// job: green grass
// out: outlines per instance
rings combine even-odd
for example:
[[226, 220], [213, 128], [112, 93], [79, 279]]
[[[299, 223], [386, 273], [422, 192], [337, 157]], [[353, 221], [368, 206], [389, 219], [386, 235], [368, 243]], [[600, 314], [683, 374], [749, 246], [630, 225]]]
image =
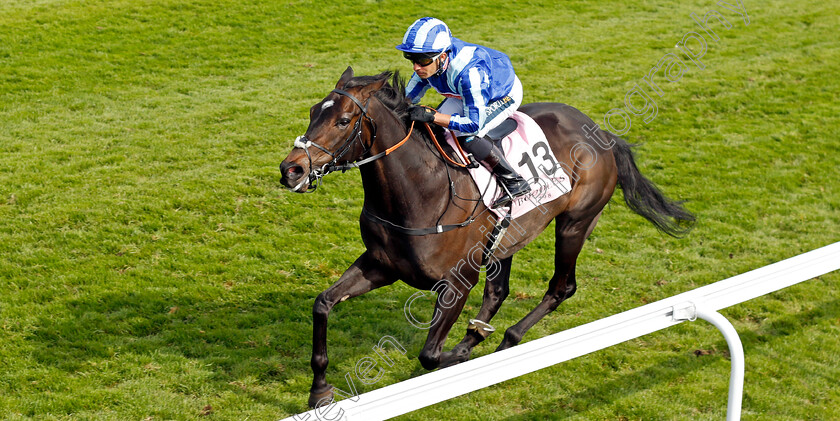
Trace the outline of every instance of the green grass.
[[[702, 72], [690, 64], [681, 81], [663, 84], [658, 116], [648, 125], [635, 118], [626, 139], [645, 144], [636, 151], [642, 171], [699, 216], [697, 228], [684, 240], [669, 239], [625, 207], [617, 193], [579, 259], [579, 293], [528, 333], [531, 340], [716, 281], [840, 240], [839, 105], [840, 44], [836, 40], [840, 7], [830, 2], [746, 2], [751, 25], [711, 2], [507, 2], [504, 7], [462, 2], [352, 2], [177, 0], [3, 0], [0, 8], [0, 419], [193, 420], [276, 420], [304, 410], [310, 381], [311, 304], [362, 251], [357, 220], [363, 199], [358, 173], [332, 175], [315, 195], [295, 195], [280, 189], [277, 166], [307, 125], [308, 108], [325, 96], [348, 64], [360, 75], [409, 67], [393, 49], [412, 20], [428, 14], [446, 19], [456, 36], [508, 52], [526, 88], [526, 102], [557, 101], [574, 105], [600, 122], [607, 110], [622, 106], [624, 96], [687, 31], [700, 30], [688, 15], [717, 7], [734, 27], [717, 30], [721, 42], [709, 44]], [[723, 419], [729, 367], [724, 339], [713, 327], [701, 322], [681, 325], [404, 416], [398, 419], [543, 420]], [[747, 357], [744, 420], [840, 420], [840, 275], [831, 274], [722, 311], [741, 333]], [[399, 284], [341, 304], [330, 315], [330, 381], [337, 384], [383, 335], [395, 336], [408, 350], [372, 389], [424, 373], [416, 356], [425, 336], [405, 321], [400, 308], [414, 290]], [[493, 323], [501, 330], [517, 321], [539, 302], [552, 271], [553, 235], [548, 231], [515, 257], [511, 296]], [[457, 341], [481, 302], [475, 293], [447, 345]], [[475, 349], [478, 357], [494, 350], [501, 334]]]

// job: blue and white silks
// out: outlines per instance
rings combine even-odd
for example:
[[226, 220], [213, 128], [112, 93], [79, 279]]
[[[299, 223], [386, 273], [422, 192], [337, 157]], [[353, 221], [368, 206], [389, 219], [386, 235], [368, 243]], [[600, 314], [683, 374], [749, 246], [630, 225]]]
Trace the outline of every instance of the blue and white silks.
[[515, 74], [511, 61], [504, 53], [482, 46], [465, 42], [453, 37], [448, 66], [442, 74], [432, 76], [424, 80], [414, 73], [406, 86], [406, 95], [414, 104], [418, 103], [428, 89], [433, 88], [439, 93], [448, 98], [438, 111], [451, 115], [448, 128], [462, 135], [475, 135], [482, 136], [499, 124], [516, 110], [522, 101], [522, 86]]

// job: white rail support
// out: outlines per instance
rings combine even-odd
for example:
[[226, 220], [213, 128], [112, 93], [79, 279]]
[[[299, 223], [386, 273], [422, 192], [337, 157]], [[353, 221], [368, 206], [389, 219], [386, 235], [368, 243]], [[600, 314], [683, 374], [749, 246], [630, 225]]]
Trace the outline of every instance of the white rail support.
[[726, 421], [740, 421], [745, 365], [745, 358], [742, 344], [739, 336], [733, 325], [722, 315], [716, 311], [707, 309], [702, 305], [698, 306], [693, 303], [688, 303], [683, 305], [674, 307], [673, 314], [674, 321], [694, 321], [698, 317], [711, 323], [722, 332], [727, 343], [730, 353], [731, 366], [727, 412]]
[[742, 344], [737, 332], [734, 327], [726, 318], [716, 311], [708, 310], [701, 306], [698, 310], [698, 317], [711, 323], [717, 327], [723, 334], [730, 350], [731, 368], [727, 412], [726, 421], [736, 421], [740, 420], [741, 408], [743, 393], [744, 374], [745, 368], [745, 358]]
[[[715, 323], [721, 320], [712, 314], [719, 310], [787, 287], [833, 271], [840, 269], [840, 241], [833, 244], [739, 275], [618, 314], [538, 339], [501, 351], [365, 393], [339, 402], [334, 406], [321, 408], [318, 415], [314, 410], [286, 418], [282, 421], [363, 421], [375, 421], [388, 419], [520, 376], [654, 332], [683, 322], [675, 319], [674, 307], [683, 308], [686, 302], [703, 303], [702, 311], [697, 311], [697, 316]], [[737, 408], [730, 407], [728, 411], [740, 413], [741, 400], [739, 396]], [[732, 350], [733, 346], [731, 331], [727, 340]], [[733, 373], [736, 364], [733, 357]]]

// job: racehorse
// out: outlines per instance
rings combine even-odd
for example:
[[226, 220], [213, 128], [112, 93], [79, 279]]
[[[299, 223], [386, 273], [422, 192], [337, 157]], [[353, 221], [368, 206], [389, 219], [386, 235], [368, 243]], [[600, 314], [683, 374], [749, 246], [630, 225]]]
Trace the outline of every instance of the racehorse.
[[[671, 200], [638, 171], [630, 145], [619, 137], [602, 129], [586, 134], [582, 128], [598, 128], [592, 120], [574, 107], [558, 103], [531, 103], [519, 108], [540, 125], [558, 162], [553, 163], [571, 173], [571, 190], [561, 197], [516, 219], [521, 235], [492, 256], [496, 271], [487, 271], [482, 306], [461, 342], [448, 352], [441, 352], [448, 333], [460, 314], [472, 287], [479, 283], [480, 267], [462, 264], [477, 244], [487, 243], [487, 233], [494, 229], [494, 218], [478, 218], [488, 210], [478, 198], [480, 191], [465, 169], [445, 159], [446, 151], [435, 145], [434, 134], [427, 130], [416, 130], [408, 118], [404, 84], [398, 73], [384, 72], [378, 75], [356, 77], [349, 66], [331, 92], [320, 102], [311, 107], [309, 127], [280, 166], [282, 184], [295, 192], [313, 191], [328, 172], [359, 167], [365, 194], [359, 230], [366, 249], [338, 280], [316, 298], [313, 308], [313, 343], [311, 365], [314, 375], [309, 398], [310, 408], [333, 400], [333, 387], [326, 382], [328, 315], [335, 304], [401, 280], [416, 289], [438, 291], [434, 320], [418, 360], [428, 371], [468, 360], [472, 349], [493, 331], [488, 324], [508, 295], [512, 257], [555, 220], [555, 271], [539, 304], [522, 320], [507, 329], [497, 351], [517, 345], [529, 329], [576, 292], [575, 265], [579, 252], [618, 185], [622, 188], [627, 205], [668, 235], [679, 236], [688, 232], [696, 218], [679, 203]], [[442, 279], [450, 290], [440, 291]], [[580, 159], [582, 148], [591, 156]]]

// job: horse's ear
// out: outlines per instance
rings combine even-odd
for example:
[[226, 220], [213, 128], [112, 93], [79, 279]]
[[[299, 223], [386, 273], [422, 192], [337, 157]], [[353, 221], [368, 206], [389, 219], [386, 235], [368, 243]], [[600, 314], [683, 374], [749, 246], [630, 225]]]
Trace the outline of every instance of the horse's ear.
[[349, 67], [344, 71], [336, 85], [336, 89], [340, 89], [354, 76], [354, 72], [351, 66], [347, 66]]

